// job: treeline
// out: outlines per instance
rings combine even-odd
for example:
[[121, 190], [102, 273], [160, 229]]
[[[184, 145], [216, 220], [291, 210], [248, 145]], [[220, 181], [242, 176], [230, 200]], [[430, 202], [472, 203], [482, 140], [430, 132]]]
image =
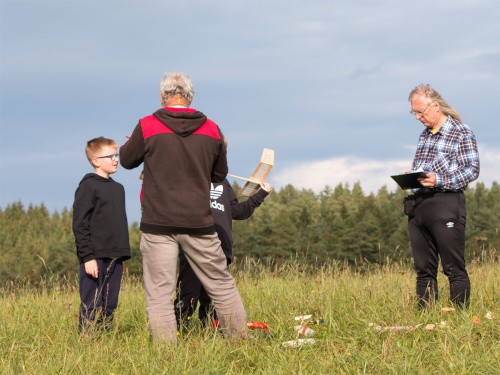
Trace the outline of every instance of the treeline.
[[[398, 261], [411, 259], [411, 250], [407, 230], [407, 221], [402, 212], [403, 191], [389, 192], [384, 186], [375, 194], [364, 194], [359, 184], [351, 186], [339, 184], [335, 189], [326, 188], [318, 195], [310, 190], [299, 190], [290, 185], [272, 193], [250, 219], [245, 221], [234, 221], [234, 250], [236, 262], [246, 257], [261, 258], [270, 258], [275, 261], [298, 260], [304, 262], [321, 264], [335, 259], [354, 265], [380, 263], [392, 260]], [[72, 212], [66, 209], [61, 212], [50, 213], [44, 205], [24, 207], [21, 202], [15, 202], [0, 210], [0, 285], [15, 280], [29, 280], [35, 282], [42, 277], [58, 276], [73, 277], [79, 272], [71, 226]], [[490, 189], [480, 183], [466, 191], [468, 212], [466, 236], [466, 258], [481, 259], [485, 257], [496, 257], [500, 248], [500, 185], [494, 182]], [[142, 270], [139, 246], [140, 233], [137, 222], [130, 226], [130, 239], [133, 258], [127, 262], [128, 274], [140, 274]], [[240, 188], [236, 183], [234, 187], [237, 193]]]
[[[341, 184], [332, 190], [327, 187], [318, 195], [309, 190], [298, 190], [289, 185], [276, 192], [257, 209], [250, 220], [240, 222], [234, 221], [234, 239], [236, 256], [241, 258], [247, 255], [255, 257], [287, 257], [294, 255], [307, 262], [326, 262], [332, 259], [346, 261], [351, 264], [374, 263], [382, 263], [389, 260], [411, 259], [411, 248], [407, 231], [407, 219], [402, 211], [402, 202], [406, 193], [401, 190], [389, 192], [385, 186], [375, 194], [365, 195], [358, 183], [351, 187]], [[469, 259], [494, 254], [500, 249], [500, 185], [494, 182], [489, 190], [484, 184], [479, 183], [466, 191], [468, 212], [466, 232], [466, 255]]]

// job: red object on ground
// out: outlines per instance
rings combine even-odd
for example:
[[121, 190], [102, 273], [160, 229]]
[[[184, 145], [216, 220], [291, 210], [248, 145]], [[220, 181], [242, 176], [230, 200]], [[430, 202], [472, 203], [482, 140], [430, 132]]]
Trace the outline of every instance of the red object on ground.
[[247, 327], [253, 329], [264, 329], [268, 334], [270, 331], [268, 324], [263, 322], [247, 322]]
[[[264, 329], [268, 334], [270, 331], [268, 324], [264, 322], [247, 322], [247, 327], [251, 329]], [[220, 324], [218, 320], [212, 320], [211, 325], [212, 329], [213, 328], [219, 327]]]

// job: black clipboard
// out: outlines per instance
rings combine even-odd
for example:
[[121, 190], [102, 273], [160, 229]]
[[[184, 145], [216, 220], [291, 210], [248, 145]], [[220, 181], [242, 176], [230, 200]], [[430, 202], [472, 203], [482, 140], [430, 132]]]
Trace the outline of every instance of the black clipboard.
[[403, 190], [407, 189], [416, 188], [422, 188], [422, 186], [418, 180], [416, 179], [420, 178], [424, 178], [426, 177], [426, 173], [421, 171], [416, 171], [418, 172], [413, 172], [396, 175], [392, 175], [391, 177]]

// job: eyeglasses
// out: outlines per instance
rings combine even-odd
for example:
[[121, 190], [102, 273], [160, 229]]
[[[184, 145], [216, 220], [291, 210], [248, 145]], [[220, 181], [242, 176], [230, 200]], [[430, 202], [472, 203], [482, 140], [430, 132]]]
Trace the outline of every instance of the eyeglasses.
[[422, 116], [427, 109], [434, 101], [429, 102], [427, 105], [424, 109], [415, 111], [416, 110], [412, 110], [409, 112], [411, 116]]
[[96, 157], [96, 159], [108, 158], [112, 161], [114, 161], [118, 160], [119, 156], [119, 155], [117, 152], [116, 154], [106, 155], [107, 156]]

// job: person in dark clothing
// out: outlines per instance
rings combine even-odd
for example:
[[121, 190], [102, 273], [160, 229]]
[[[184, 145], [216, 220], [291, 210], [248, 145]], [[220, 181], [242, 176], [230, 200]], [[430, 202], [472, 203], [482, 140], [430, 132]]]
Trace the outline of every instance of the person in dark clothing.
[[[234, 191], [226, 178], [222, 183], [212, 183], [210, 190], [210, 203], [216, 231], [220, 240], [223, 251], [227, 261], [228, 267], [232, 260], [232, 247], [233, 243], [232, 234], [232, 220], [245, 220], [252, 216], [254, 209], [260, 206], [272, 189], [271, 185], [265, 182], [261, 184], [261, 188], [244, 202], [239, 202]], [[211, 321], [216, 320], [217, 316], [209, 296], [206, 292], [201, 283], [187, 261], [183, 253], [179, 252], [179, 273], [177, 281], [177, 297], [174, 303], [178, 330], [190, 319], [196, 309], [199, 301], [200, 303], [198, 314], [201, 322], [204, 325]]]
[[412, 166], [412, 171], [425, 171], [425, 177], [419, 178], [420, 188], [413, 189], [413, 194], [405, 198], [405, 212], [408, 216], [408, 226], [416, 273], [416, 290], [420, 310], [431, 306], [438, 297], [438, 284], [437, 279], [439, 260], [441, 260], [443, 271], [449, 281], [451, 302], [461, 308], [469, 306], [471, 287], [464, 256], [465, 244], [466, 210], [466, 201], [464, 191], [471, 182], [477, 179], [480, 171], [480, 164], [477, 144], [474, 134], [467, 125], [463, 123], [459, 115], [441, 96], [436, 90], [429, 85], [422, 84], [413, 89], [408, 97], [411, 107], [410, 114], [420, 121], [425, 128], [420, 135]]
[[110, 175], [116, 172], [118, 164], [117, 143], [110, 139], [100, 137], [87, 141], [86, 156], [94, 169], [94, 173], [89, 173], [84, 176], [76, 190], [73, 208], [73, 221], [72, 226], [75, 239], [78, 260], [80, 264], [79, 271], [79, 289], [80, 295], [79, 328], [80, 332], [87, 332], [91, 327], [109, 329], [117, 306], [123, 269], [123, 261], [130, 258], [129, 234], [125, 206], [125, 194], [123, 186], [112, 179]]

